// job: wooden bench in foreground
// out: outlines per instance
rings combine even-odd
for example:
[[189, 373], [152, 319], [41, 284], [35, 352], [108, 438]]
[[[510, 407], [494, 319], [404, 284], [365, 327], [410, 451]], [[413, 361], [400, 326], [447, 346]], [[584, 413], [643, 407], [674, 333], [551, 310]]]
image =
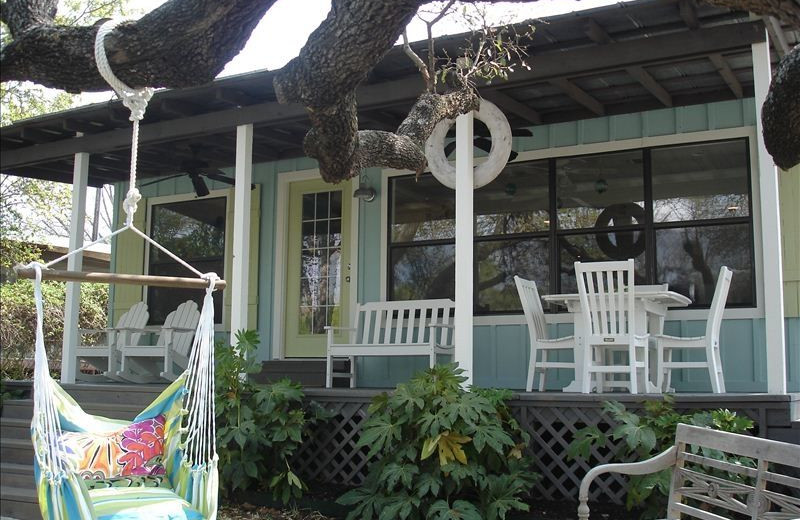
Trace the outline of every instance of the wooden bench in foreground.
[[[650, 459], [642, 462], [601, 465], [590, 470], [581, 482], [579, 496], [578, 519], [589, 520], [588, 493], [592, 481], [599, 475], [610, 472], [632, 475], [645, 475], [672, 467], [672, 480], [666, 516], [668, 520], [687, 518], [707, 520], [722, 520], [745, 518], [753, 520], [796, 520], [800, 518], [800, 446], [792, 444], [680, 424], [677, 429], [675, 446]], [[746, 457], [752, 460], [752, 467], [732, 463], [730, 457]]]

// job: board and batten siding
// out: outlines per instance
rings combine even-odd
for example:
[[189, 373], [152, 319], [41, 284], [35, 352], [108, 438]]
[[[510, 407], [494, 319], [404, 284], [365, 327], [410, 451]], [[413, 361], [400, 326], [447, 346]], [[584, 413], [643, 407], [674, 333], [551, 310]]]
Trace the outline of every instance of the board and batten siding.
[[[533, 127], [533, 137], [514, 138], [514, 149], [521, 153], [547, 151], [548, 156], [565, 155], [563, 148], [673, 135], [690, 136], [695, 132], [755, 127], [755, 111], [753, 98], [666, 109]], [[309, 157], [253, 164], [253, 183], [260, 186], [257, 275], [250, 278], [257, 281], [257, 329], [260, 335], [259, 359], [266, 360], [273, 356], [272, 336], [274, 309], [273, 297], [276, 278], [276, 246], [278, 175], [314, 170], [318, 164]], [[484, 387], [524, 388], [529, 348], [528, 333], [521, 314], [503, 317], [477, 317], [475, 329], [475, 384]], [[781, 177], [781, 192], [784, 245], [784, 268], [786, 283], [786, 332], [790, 391], [800, 391], [800, 282], [798, 260], [800, 256], [800, 173]], [[383, 233], [387, 224], [385, 172], [373, 167], [365, 171], [377, 197], [370, 203], [359, 202], [357, 267], [357, 298], [359, 302], [380, 300], [385, 294], [386, 253]], [[725, 319], [722, 330], [723, 362], [729, 392], [766, 392], [764, 318]], [[359, 361], [359, 386], [388, 387], [405, 380], [428, 365], [424, 359], [370, 357]], [[150, 197], [192, 192], [191, 183], [185, 177], [149, 186], [143, 195]], [[705, 319], [687, 319], [667, 322], [666, 333], [682, 336], [703, 334]], [[683, 391], [708, 391], [707, 375], [694, 372], [673, 377], [677, 389]], [[553, 337], [572, 334], [570, 322], [550, 325]], [[548, 380], [548, 388], [563, 385], [572, 374], [562, 370], [558, 376]], [[211, 190], [228, 187], [209, 181]], [[120, 186], [116, 193], [125, 193], [126, 187]], [[114, 310], [120, 308], [112, 295]], [[115, 250], [112, 266], [119, 257]]]

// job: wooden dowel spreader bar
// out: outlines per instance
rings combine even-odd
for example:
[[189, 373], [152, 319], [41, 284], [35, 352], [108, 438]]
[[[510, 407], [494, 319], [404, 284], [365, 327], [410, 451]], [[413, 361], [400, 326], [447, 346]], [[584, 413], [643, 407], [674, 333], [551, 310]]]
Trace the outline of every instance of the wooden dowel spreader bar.
[[[49, 280], [117, 284], [137, 285], [155, 287], [204, 289], [210, 284], [202, 279], [198, 278], [140, 275], [93, 272], [81, 272], [60, 270], [42, 269], [42, 280]], [[31, 279], [35, 279], [35, 269], [19, 267], [14, 268], [18, 277]], [[216, 280], [216, 290], [223, 290], [227, 285], [225, 280]]]

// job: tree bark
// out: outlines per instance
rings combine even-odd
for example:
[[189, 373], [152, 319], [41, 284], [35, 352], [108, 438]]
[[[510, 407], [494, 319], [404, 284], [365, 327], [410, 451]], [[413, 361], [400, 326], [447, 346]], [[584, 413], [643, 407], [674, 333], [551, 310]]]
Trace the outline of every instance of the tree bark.
[[762, 122], [764, 142], [776, 165], [783, 169], [787, 170], [800, 163], [800, 45], [796, 45], [793, 50], [782, 59], [776, 70], [766, 99], [762, 108]]
[[707, 2], [716, 5], [726, 7], [737, 10], [749, 11], [757, 14], [771, 16], [783, 21], [796, 28], [800, 28], [800, 3], [796, 0], [704, 0]]
[[[276, 0], [170, 0], [137, 21], [121, 24], [106, 39], [106, 52], [113, 71], [123, 81], [134, 88], [144, 86], [178, 88], [210, 82], [244, 46], [256, 25]], [[15, 39], [2, 49], [0, 81], [26, 80], [71, 92], [108, 90], [108, 85], [98, 73], [94, 60], [94, 39], [97, 30], [95, 26], [69, 27], [53, 25], [52, 0], [10, 0], [3, 5], [2, 16]]]

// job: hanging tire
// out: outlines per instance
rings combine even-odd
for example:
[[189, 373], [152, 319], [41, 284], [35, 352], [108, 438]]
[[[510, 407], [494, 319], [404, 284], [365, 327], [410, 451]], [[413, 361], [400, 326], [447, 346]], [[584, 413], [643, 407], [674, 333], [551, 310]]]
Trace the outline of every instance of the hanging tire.
[[[479, 188], [491, 182], [500, 174], [508, 161], [512, 145], [512, 135], [510, 126], [507, 119], [501, 110], [494, 104], [486, 100], [481, 100], [479, 110], [475, 112], [475, 117], [484, 123], [490, 132], [491, 140], [491, 147], [489, 155], [486, 161], [474, 168], [474, 188]], [[451, 119], [446, 119], [438, 123], [426, 143], [425, 152], [429, 168], [436, 179], [448, 188], [455, 189], [456, 169], [449, 161], [444, 152], [444, 143], [447, 133], [455, 121]]]

